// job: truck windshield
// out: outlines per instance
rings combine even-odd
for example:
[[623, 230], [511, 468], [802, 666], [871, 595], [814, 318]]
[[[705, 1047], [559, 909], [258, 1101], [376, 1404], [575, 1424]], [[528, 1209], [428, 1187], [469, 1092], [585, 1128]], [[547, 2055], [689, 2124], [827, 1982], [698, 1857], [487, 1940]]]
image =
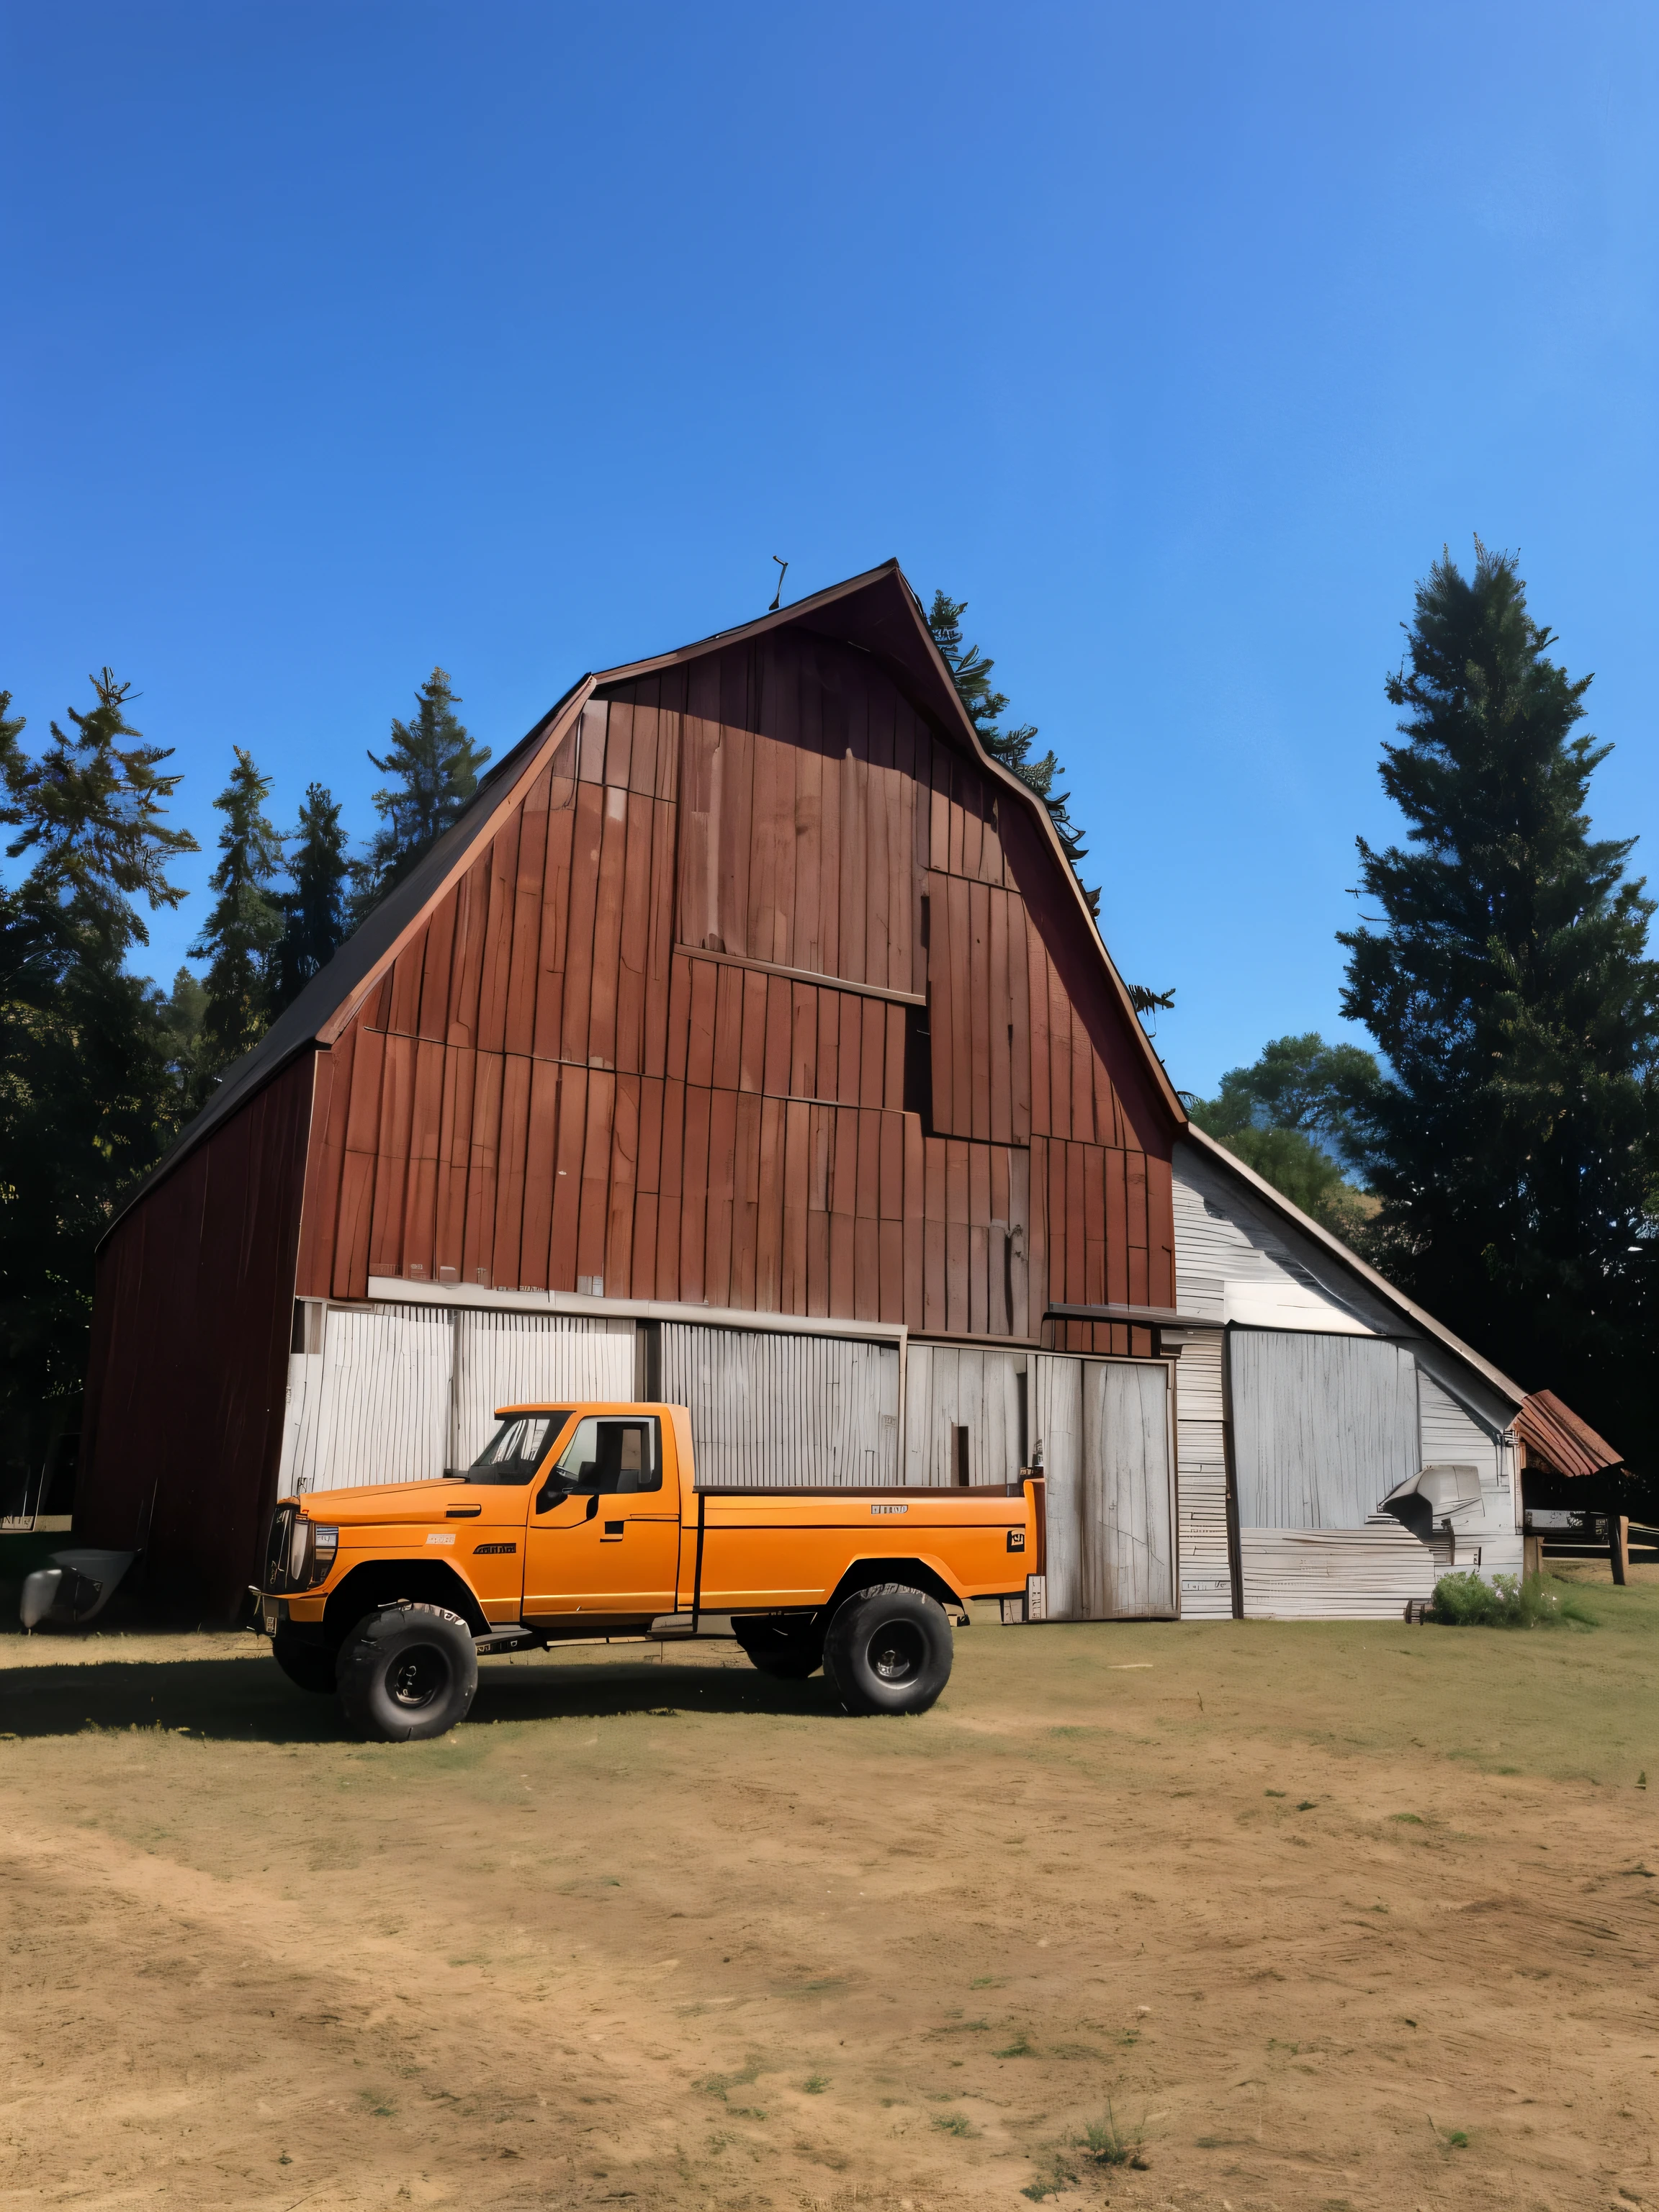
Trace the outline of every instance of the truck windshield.
[[466, 1473], [471, 1483], [507, 1486], [529, 1484], [537, 1471], [549, 1445], [568, 1418], [568, 1410], [551, 1411], [508, 1416]]

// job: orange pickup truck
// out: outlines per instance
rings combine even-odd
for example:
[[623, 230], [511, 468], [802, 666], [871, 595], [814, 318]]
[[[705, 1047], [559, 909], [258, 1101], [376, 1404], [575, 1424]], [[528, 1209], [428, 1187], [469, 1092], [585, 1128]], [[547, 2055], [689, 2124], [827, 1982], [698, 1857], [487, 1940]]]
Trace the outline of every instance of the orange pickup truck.
[[698, 1488], [688, 1410], [650, 1403], [502, 1407], [498, 1431], [473, 1466], [429, 1481], [334, 1491], [280, 1501], [272, 1520], [259, 1602], [261, 1623], [285, 1672], [304, 1688], [337, 1694], [345, 1723], [362, 1735], [391, 1741], [440, 1735], [466, 1714], [476, 1687], [479, 1656], [599, 1636], [695, 1636], [708, 1615], [730, 1616], [732, 1632], [755, 1665], [775, 1676], [803, 1680], [822, 1664], [849, 1713], [923, 1711], [939, 1697], [951, 1670], [951, 1615], [966, 1626], [969, 1598], [1021, 1597], [1045, 1565], [1042, 1480], [974, 1489], [859, 1488], [768, 1491]]

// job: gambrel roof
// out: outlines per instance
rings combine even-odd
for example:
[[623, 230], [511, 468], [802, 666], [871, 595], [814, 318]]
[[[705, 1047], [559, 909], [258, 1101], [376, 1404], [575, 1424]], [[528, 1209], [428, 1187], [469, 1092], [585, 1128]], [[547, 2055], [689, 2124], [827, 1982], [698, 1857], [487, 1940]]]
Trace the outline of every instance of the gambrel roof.
[[1127, 991], [1104, 945], [1042, 797], [987, 751], [963, 706], [953, 680], [929, 629], [919, 599], [895, 559], [773, 613], [670, 652], [586, 675], [485, 775], [467, 809], [404, 880], [386, 895], [250, 1053], [228, 1068], [216, 1095], [124, 1202], [110, 1225], [300, 1053], [334, 1043], [413, 933], [580, 720], [585, 705], [598, 694], [788, 628], [817, 635], [872, 656], [919, 713], [1018, 804], [1049, 848], [1074, 912], [1077, 943], [1100, 968], [1171, 1129], [1185, 1128], [1187, 1116], [1133, 1008]]

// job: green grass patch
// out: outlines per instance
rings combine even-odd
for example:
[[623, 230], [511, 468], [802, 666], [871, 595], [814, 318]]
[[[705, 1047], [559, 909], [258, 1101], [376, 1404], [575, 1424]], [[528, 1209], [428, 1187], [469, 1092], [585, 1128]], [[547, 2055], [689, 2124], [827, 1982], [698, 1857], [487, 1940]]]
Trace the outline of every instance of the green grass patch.
[[1574, 1590], [1548, 1584], [1541, 1573], [1525, 1577], [1499, 1574], [1488, 1581], [1474, 1571], [1442, 1576], [1435, 1586], [1432, 1619], [1440, 1625], [1526, 1628], [1571, 1625], [1587, 1629], [1596, 1626], [1594, 1615]]

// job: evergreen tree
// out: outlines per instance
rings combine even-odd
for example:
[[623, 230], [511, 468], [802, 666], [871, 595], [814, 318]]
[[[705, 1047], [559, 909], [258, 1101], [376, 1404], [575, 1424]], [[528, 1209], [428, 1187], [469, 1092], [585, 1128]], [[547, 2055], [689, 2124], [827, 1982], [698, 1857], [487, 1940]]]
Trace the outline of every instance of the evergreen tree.
[[38, 759], [22, 750], [23, 723], [0, 694], [0, 819], [15, 829], [8, 855], [32, 857], [27, 872], [0, 890], [0, 1437], [9, 1474], [27, 1467], [38, 1477], [46, 1436], [71, 1419], [85, 1371], [94, 1249], [122, 1188], [151, 1165], [179, 1126], [165, 1001], [149, 981], [126, 973], [126, 957], [149, 939], [134, 896], [155, 908], [175, 907], [184, 894], [166, 878], [168, 862], [197, 842], [162, 819], [179, 776], [161, 772], [168, 751], [145, 744], [124, 714], [130, 690], [106, 669], [92, 681], [95, 702], [88, 712], [70, 711], [71, 732], [51, 725], [52, 742]]
[[202, 1039], [209, 995], [201, 981], [188, 967], [181, 964], [175, 973], [170, 994], [163, 1000], [157, 994], [157, 1010], [167, 1040], [167, 1073], [173, 1101], [173, 1117], [181, 1124], [193, 1115], [211, 1084], [204, 1071]]
[[[989, 753], [1043, 799], [1069, 860], [1080, 877], [1080, 864], [1088, 853], [1080, 830], [1069, 816], [1069, 793], [1055, 793], [1054, 785], [1064, 771], [1052, 749], [1033, 758], [1036, 726], [1024, 724], [1004, 731], [998, 719], [1008, 709], [1009, 697], [991, 687], [994, 662], [975, 645], [965, 643], [960, 621], [968, 605], [937, 590], [927, 618], [935, 641], [951, 672], [958, 695], [977, 734]], [[1099, 888], [1084, 888], [1091, 913], [1098, 920]], [[1164, 1003], [1149, 994], [1149, 1003]]]
[[219, 839], [220, 860], [209, 881], [217, 896], [190, 954], [210, 963], [204, 981], [206, 1001], [201, 1019], [198, 1095], [204, 1102], [223, 1068], [251, 1049], [268, 1026], [272, 1011], [270, 972], [271, 957], [283, 932], [284, 918], [271, 886], [282, 858], [281, 838], [264, 811], [271, 781], [259, 773], [248, 752], [236, 746], [230, 781], [212, 803], [227, 818]]
[[1371, 1030], [1390, 1070], [1357, 1116], [1368, 1179], [1379, 1197], [1390, 1272], [1466, 1338], [1531, 1387], [1553, 1387], [1622, 1450], [1652, 1468], [1659, 1364], [1654, 1360], [1655, 1268], [1659, 1258], [1659, 966], [1645, 951], [1653, 902], [1624, 870], [1635, 841], [1594, 839], [1586, 810], [1589, 781], [1611, 748], [1575, 731], [1588, 685], [1547, 657], [1554, 637], [1530, 617], [1515, 561], [1478, 545], [1472, 577], [1444, 555], [1418, 589], [1406, 660], [1386, 685], [1404, 742], [1385, 745], [1381, 779], [1407, 820], [1409, 849], [1359, 848], [1362, 891], [1382, 910], [1340, 937], [1350, 954], [1342, 1010]]
[[373, 804], [383, 820], [363, 860], [353, 865], [355, 918], [359, 921], [390, 890], [405, 877], [457, 818], [477, 791], [479, 772], [490, 757], [489, 749], [477, 747], [453, 710], [459, 702], [446, 672], [437, 667], [417, 691], [417, 710], [411, 722], [392, 720], [391, 745], [385, 758], [369, 752], [370, 762], [383, 774], [396, 780], [373, 794]]
[[[993, 660], [964, 640], [960, 621], [967, 607], [937, 589], [927, 617], [932, 635], [951, 673], [960, 699], [977, 736], [988, 752], [1042, 798], [1097, 927], [1101, 890], [1083, 885], [1080, 864], [1087, 854], [1081, 831], [1069, 816], [1069, 793], [1055, 793], [1054, 786], [1064, 770], [1052, 749], [1033, 758], [1036, 726], [1023, 724], [1004, 731], [999, 720], [1010, 704], [1007, 696], [992, 688]], [[1125, 985], [1137, 1015], [1173, 1006], [1174, 993], [1129, 982]]]
[[272, 955], [270, 978], [274, 1013], [288, 1005], [329, 961], [349, 932], [347, 887], [350, 867], [345, 854], [346, 839], [340, 825], [340, 807], [325, 787], [314, 781], [308, 786], [297, 830], [297, 847], [285, 864], [294, 888], [279, 899], [284, 919], [283, 933]]

